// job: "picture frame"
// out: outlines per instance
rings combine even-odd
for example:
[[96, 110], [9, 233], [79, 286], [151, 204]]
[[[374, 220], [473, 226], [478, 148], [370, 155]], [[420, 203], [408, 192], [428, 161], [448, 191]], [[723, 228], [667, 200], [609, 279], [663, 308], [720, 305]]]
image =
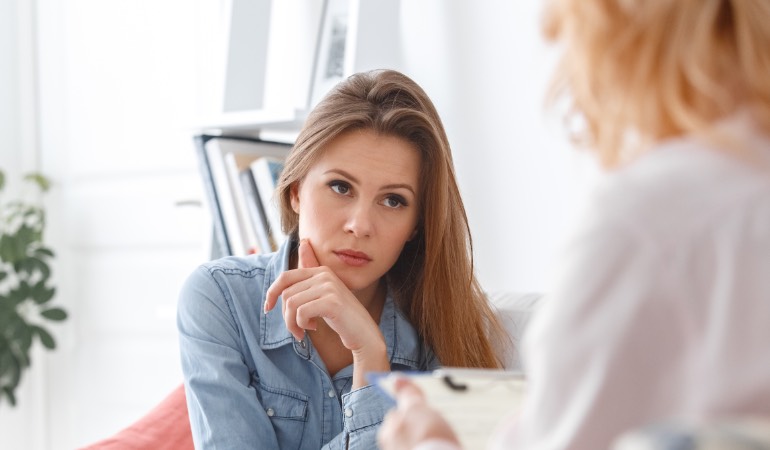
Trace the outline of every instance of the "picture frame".
[[324, 0], [318, 43], [313, 66], [313, 73], [310, 91], [310, 108], [314, 107], [332, 87], [350, 75], [350, 54], [355, 24], [351, 23], [351, 11], [350, 0]]

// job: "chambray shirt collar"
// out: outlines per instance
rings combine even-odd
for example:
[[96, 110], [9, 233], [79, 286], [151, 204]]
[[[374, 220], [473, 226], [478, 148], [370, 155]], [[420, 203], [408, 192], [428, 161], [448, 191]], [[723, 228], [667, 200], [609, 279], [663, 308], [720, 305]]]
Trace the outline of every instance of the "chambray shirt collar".
[[[379, 326], [386, 343], [389, 361], [407, 365], [417, 370], [421, 347], [415, 330], [398, 309], [389, 291], [387, 292]], [[263, 316], [261, 322], [260, 347], [264, 350], [277, 348], [286, 345], [296, 344], [294, 338], [288, 330], [282, 316], [282, 298], [278, 297], [278, 301], [273, 309]], [[266, 267], [265, 278], [261, 299], [263, 303], [266, 296], [267, 290], [280, 274], [288, 269], [291, 251], [298, 243], [287, 240], [273, 256]]]

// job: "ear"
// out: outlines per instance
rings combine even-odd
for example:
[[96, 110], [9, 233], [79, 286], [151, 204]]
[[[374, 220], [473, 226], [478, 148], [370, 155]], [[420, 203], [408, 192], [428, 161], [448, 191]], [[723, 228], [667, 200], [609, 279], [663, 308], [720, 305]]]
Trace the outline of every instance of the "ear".
[[299, 214], [299, 200], [298, 191], [299, 187], [298, 182], [291, 185], [290, 190], [290, 201], [292, 208], [295, 213]]

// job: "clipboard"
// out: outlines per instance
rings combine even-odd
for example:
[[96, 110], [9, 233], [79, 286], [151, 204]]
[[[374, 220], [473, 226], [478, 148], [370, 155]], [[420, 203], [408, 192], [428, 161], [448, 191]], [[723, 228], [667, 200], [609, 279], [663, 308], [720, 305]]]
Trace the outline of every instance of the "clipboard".
[[524, 399], [526, 388], [526, 380], [522, 372], [487, 369], [443, 368], [430, 372], [394, 372], [370, 373], [367, 377], [371, 384], [375, 385], [393, 399], [395, 392], [395, 382], [398, 377], [406, 377], [422, 390], [429, 405], [441, 413], [455, 431], [464, 449], [486, 448], [487, 442], [502, 421], [507, 417], [518, 414]]

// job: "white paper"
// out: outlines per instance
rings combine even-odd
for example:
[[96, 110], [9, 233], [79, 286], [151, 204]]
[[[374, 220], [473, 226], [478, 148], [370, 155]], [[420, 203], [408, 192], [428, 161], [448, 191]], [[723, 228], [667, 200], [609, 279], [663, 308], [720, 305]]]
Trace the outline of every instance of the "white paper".
[[[371, 377], [372, 381], [390, 395], [394, 395], [395, 380], [400, 376], [406, 377], [421, 388], [429, 405], [441, 413], [454, 430], [464, 449], [486, 449], [487, 442], [500, 422], [508, 416], [518, 412], [523, 402], [527, 382], [521, 373], [481, 369], [440, 369], [433, 372], [413, 372], [384, 374]], [[445, 377], [457, 387], [466, 386], [462, 391], [452, 388]]]

